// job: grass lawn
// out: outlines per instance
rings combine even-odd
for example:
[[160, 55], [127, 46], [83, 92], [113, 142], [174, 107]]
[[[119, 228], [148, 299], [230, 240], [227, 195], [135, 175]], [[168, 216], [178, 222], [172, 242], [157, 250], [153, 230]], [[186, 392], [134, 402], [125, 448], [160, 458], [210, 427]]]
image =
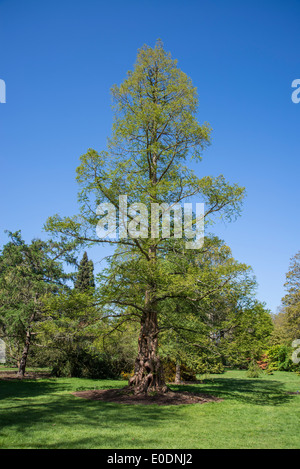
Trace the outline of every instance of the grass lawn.
[[142, 449], [253, 448], [299, 448], [300, 395], [288, 395], [287, 391], [300, 391], [300, 377], [293, 373], [277, 372], [270, 376], [264, 374], [258, 379], [248, 379], [244, 371], [228, 371], [221, 375], [212, 375], [201, 384], [186, 386], [172, 386], [173, 391], [179, 389], [207, 393], [223, 398], [223, 402], [177, 406], [135, 405], [114, 404], [96, 401], [90, 401], [70, 395], [71, 391], [123, 387], [127, 382], [121, 381], [56, 378], [18, 381], [0, 381], [0, 448], [79, 448]]

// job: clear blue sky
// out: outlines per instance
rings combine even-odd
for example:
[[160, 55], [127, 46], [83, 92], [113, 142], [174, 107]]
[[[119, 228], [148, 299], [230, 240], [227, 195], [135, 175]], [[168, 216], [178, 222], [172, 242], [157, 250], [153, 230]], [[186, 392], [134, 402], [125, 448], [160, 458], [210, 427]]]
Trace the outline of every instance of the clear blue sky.
[[[291, 82], [300, 76], [300, 0], [275, 1], [191, 0], [182, 1], [170, 0], [134, 1], [68, 0], [0, 0], [0, 78], [6, 81], [8, 102], [0, 105], [1, 200], [0, 241], [5, 242], [4, 229], [14, 230], [21, 229], [27, 241], [36, 236], [43, 236], [42, 227], [47, 217], [55, 213], [70, 215], [76, 212], [76, 195], [75, 170], [80, 155], [90, 147], [100, 150], [104, 148], [111, 129], [110, 86], [122, 82], [128, 69], [132, 68], [138, 48], [145, 43], [153, 46], [157, 38], [161, 38], [165, 46], [179, 62], [180, 68], [190, 76], [199, 93], [199, 120], [209, 122], [213, 128], [213, 141], [197, 170], [198, 174], [223, 174], [229, 180], [246, 186], [247, 194], [242, 217], [230, 225], [219, 225], [216, 232], [230, 245], [236, 258], [253, 266], [259, 286], [257, 297], [275, 312], [284, 293], [283, 285], [290, 257], [300, 249], [299, 184], [300, 156], [300, 105], [291, 101]], [[103, 248], [93, 255], [101, 258], [106, 254]]]

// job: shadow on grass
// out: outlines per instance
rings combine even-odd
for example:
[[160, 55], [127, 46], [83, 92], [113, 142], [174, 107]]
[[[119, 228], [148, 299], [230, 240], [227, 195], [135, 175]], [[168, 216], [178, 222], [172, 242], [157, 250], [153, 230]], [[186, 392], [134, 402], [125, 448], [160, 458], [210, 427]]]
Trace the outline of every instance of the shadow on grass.
[[59, 392], [73, 389], [66, 383], [59, 383], [57, 379], [53, 378], [54, 379], [40, 380], [6, 380], [0, 380], [0, 400], [8, 398], [12, 399], [17, 398], [36, 397], [42, 395], [50, 394], [54, 392]]
[[[179, 410], [191, 406], [162, 406], [154, 405], [150, 406], [119, 404], [82, 399], [72, 395], [71, 391], [98, 388], [124, 387], [125, 383], [109, 381], [105, 382], [89, 381], [82, 386], [76, 387], [79, 383], [57, 379], [13, 382], [0, 381], [0, 398], [2, 398], [2, 406], [0, 414], [0, 433], [7, 435], [13, 434], [12, 447], [16, 438], [18, 442], [18, 448], [26, 447], [43, 448], [88, 448], [105, 447], [115, 448], [144, 447], [146, 434], [147, 446], [156, 448], [157, 442], [148, 430], [159, 428], [161, 423], [163, 427], [169, 424], [180, 427], [186, 424], [187, 414]], [[275, 380], [224, 378], [205, 379], [203, 384], [195, 384], [175, 386], [170, 386], [174, 390], [209, 394], [222, 398], [226, 401], [231, 400], [255, 406], [280, 406], [298, 397], [289, 395], [283, 390], [283, 383]], [[219, 406], [223, 403], [210, 403], [202, 406], [214, 405]]]
[[107, 384], [104, 380], [93, 380], [89, 379], [86, 385], [77, 387], [71, 382], [67, 382], [62, 379], [53, 377], [43, 380], [28, 379], [24, 380], [0, 380], [0, 401], [7, 398], [14, 399], [12, 398], [20, 399], [28, 397], [36, 397], [59, 392], [70, 391], [82, 391], [98, 389], [108, 389], [125, 386], [125, 381], [113, 381], [107, 380]]
[[[173, 408], [182, 406], [163, 406], [154, 405], [148, 406], [119, 404], [87, 400], [76, 397], [69, 393], [75, 389], [67, 383], [60, 384], [58, 380], [54, 382], [29, 381], [21, 383], [5, 383], [6, 390], [2, 397], [7, 396], [6, 406], [1, 408], [0, 415], [0, 441], [1, 436], [12, 433], [15, 437], [19, 435], [18, 448], [26, 447], [45, 448], [116, 447], [123, 447], [142, 444], [142, 440], [146, 430], [157, 427], [162, 422], [170, 422], [182, 424], [184, 417]], [[0, 394], [2, 385], [1, 381], [0, 386]], [[57, 395], [62, 391], [68, 391]], [[135, 438], [131, 437], [134, 432]]]
[[283, 383], [275, 380], [269, 381], [258, 379], [245, 379], [223, 378], [213, 378], [210, 380], [204, 380], [202, 385], [192, 385], [176, 386], [172, 385], [172, 389], [177, 390], [184, 390], [192, 392], [203, 393], [210, 394], [224, 399], [225, 400], [235, 400], [249, 404], [256, 405], [270, 405], [275, 406], [282, 405], [291, 400], [293, 397], [287, 394], [285, 390], [283, 390]]

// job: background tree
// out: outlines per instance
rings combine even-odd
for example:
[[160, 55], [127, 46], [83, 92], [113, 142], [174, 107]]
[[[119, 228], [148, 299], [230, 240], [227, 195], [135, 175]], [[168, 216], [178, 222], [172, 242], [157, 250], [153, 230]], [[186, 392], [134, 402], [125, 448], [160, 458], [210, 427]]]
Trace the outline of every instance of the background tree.
[[282, 301], [283, 309], [286, 315], [286, 329], [288, 330], [288, 334], [291, 340], [300, 338], [300, 251], [291, 258], [289, 270], [286, 275], [286, 280], [285, 287], [287, 292]]
[[[215, 213], [229, 220], [239, 214], [244, 189], [227, 183], [222, 175], [216, 178], [208, 176], [200, 178], [184, 164], [187, 159], [201, 160], [201, 152], [209, 143], [210, 128], [208, 124], [200, 125], [196, 118], [198, 101], [196, 89], [189, 78], [177, 67], [177, 63], [163, 48], [159, 41], [154, 48], [145, 46], [139, 51], [134, 69], [120, 86], [114, 86], [112, 90], [115, 114], [112, 136], [109, 140], [107, 150], [99, 153], [91, 149], [81, 157], [81, 164], [77, 170], [77, 178], [81, 188], [79, 199], [81, 207], [79, 216], [62, 218], [57, 215], [48, 220], [46, 229], [90, 245], [100, 242], [113, 244], [118, 246], [106, 272], [106, 280], [102, 277], [100, 298], [108, 312], [119, 316], [121, 322], [136, 316], [140, 321], [140, 333], [138, 343], [138, 353], [135, 364], [135, 373], [129, 383], [136, 392], [167, 391], [158, 351], [159, 321], [164, 302], [173, 297], [190, 298], [190, 301], [199, 302], [212, 292], [196, 282], [201, 267], [196, 265], [188, 269], [181, 269], [179, 275], [172, 275], [168, 255], [173, 249], [173, 242], [165, 238], [161, 233], [145, 238], [142, 234], [137, 238], [122, 229], [122, 220], [118, 219], [119, 240], [97, 239], [95, 229], [98, 221], [97, 206], [102, 202], [108, 202], [113, 205], [119, 215], [119, 195], [127, 194], [129, 204], [143, 202], [148, 208], [148, 213], [152, 213], [150, 203], [180, 204], [194, 196], [206, 204], [205, 220], [212, 222]], [[138, 229], [139, 223], [131, 212], [129, 219], [132, 227]], [[182, 254], [187, 250], [182, 246], [177, 248]]]
[[246, 367], [251, 360], [259, 361], [269, 346], [271, 334], [273, 330], [273, 325], [271, 315], [264, 305], [260, 303], [255, 299], [250, 297], [247, 302], [242, 305], [237, 304], [229, 310], [229, 313], [223, 323], [221, 328], [222, 334], [218, 346], [226, 364], [233, 366]]
[[285, 281], [286, 294], [282, 299], [282, 303], [278, 314], [273, 316], [274, 330], [271, 337], [270, 346], [267, 351], [267, 357], [271, 370], [293, 371], [299, 371], [299, 364], [292, 363], [292, 355], [295, 350], [292, 345], [293, 341], [300, 338], [300, 251], [291, 258], [290, 263], [289, 270], [286, 275], [286, 283]]
[[89, 290], [83, 292], [73, 289], [55, 296], [51, 295], [44, 300], [44, 316], [37, 329], [40, 345], [36, 359], [50, 367], [54, 375], [61, 376], [99, 378], [119, 378], [122, 372], [130, 373], [132, 371], [136, 349], [137, 327], [132, 323], [118, 328], [108, 316], [104, 316], [102, 311], [95, 303], [94, 299]]
[[[37, 239], [28, 244], [22, 239], [20, 231], [13, 233], [9, 233], [10, 242], [3, 247], [0, 257], [0, 324], [2, 337], [10, 343], [8, 349], [18, 353], [19, 376], [24, 377], [29, 350], [36, 333], [34, 329], [37, 322], [41, 320], [43, 309], [43, 297], [47, 294], [56, 294], [63, 289], [69, 275], [64, 273], [62, 263], [57, 260], [67, 252], [52, 241], [47, 242]], [[19, 357], [21, 345], [23, 350]]]
[[272, 335], [272, 345], [282, 345], [291, 346], [293, 340], [300, 338], [300, 251], [291, 258], [290, 263], [289, 270], [286, 275], [286, 283], [285, 281], [286, 294], [282, 299], [282, 304], [279, 313], [273, 317], [274, 327], [274, 331]]
[[91, 288], [95, 288], [94, 273], [94, 268], [93, 261], [88, 259], [88, 256], [86, 251], [85, 251], [82, 258], [81, 262], [80, 262], [78, 271], [76, 277], [75, 285], [75, 289], [76, 289], [82, 292], [90, 290]]

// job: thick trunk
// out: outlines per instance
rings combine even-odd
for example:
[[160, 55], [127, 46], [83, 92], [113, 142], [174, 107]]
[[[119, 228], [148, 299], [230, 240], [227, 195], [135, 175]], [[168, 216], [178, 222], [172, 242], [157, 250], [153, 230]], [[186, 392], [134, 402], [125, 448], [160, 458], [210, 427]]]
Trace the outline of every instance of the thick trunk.
[[180, 384], [181, 380], [181, 364], [179, 359], [177, 359], [176, 362], [176, 367], [175, 378], [175, 382], [176, 384]]
[[18, 377], [23, 378], [25, 374], [26, 364], [28, 356], [31, 339], [31, 335], [30, 332], [27, 332], [26, 335], [26, 339], [22, 355], [19, 366], [19, 369], [17, 375]]
[[157, 353], [158, 345], [158, 338], [157, 313], [152, 311], [143, 315], [139, 339], [138, 355], [136, 359], [134, 376], [129, 381], [129, 385], [133, 390], [135, 394], [157, 392], [167, 392], [168, 389], [165, 383], [163, 369], [160, 359]]
[[[135, 394], [147, 393], [148, 394], [153, 392], [164, 393], [169, 390], [165, 383], [163, 368], [158, 353], [158, 333], [157, 312], [155, 309], [155, 300], [156, 288], [155, 281], [149, 283], [149, 285], [145, 293], [145, 310], [141, 319], [141, 326], [138, 345], [138, 355], [135, 362], [135, 368], [134, 375], [129, 381], [129, 388], [132, 388]], [[157, 157], [154, 151], [151, 157], [152, 161], [150, 176], [151, 183], [154, 189], [150, 197], [156, 203], [156, 192], [155, 188], [157, 183]], [[157, 246], [154, 244], [149, 247], [149, 268], [155, 270], [157, 251]], [[155, 95], [153, 100], [156, 101]]]

